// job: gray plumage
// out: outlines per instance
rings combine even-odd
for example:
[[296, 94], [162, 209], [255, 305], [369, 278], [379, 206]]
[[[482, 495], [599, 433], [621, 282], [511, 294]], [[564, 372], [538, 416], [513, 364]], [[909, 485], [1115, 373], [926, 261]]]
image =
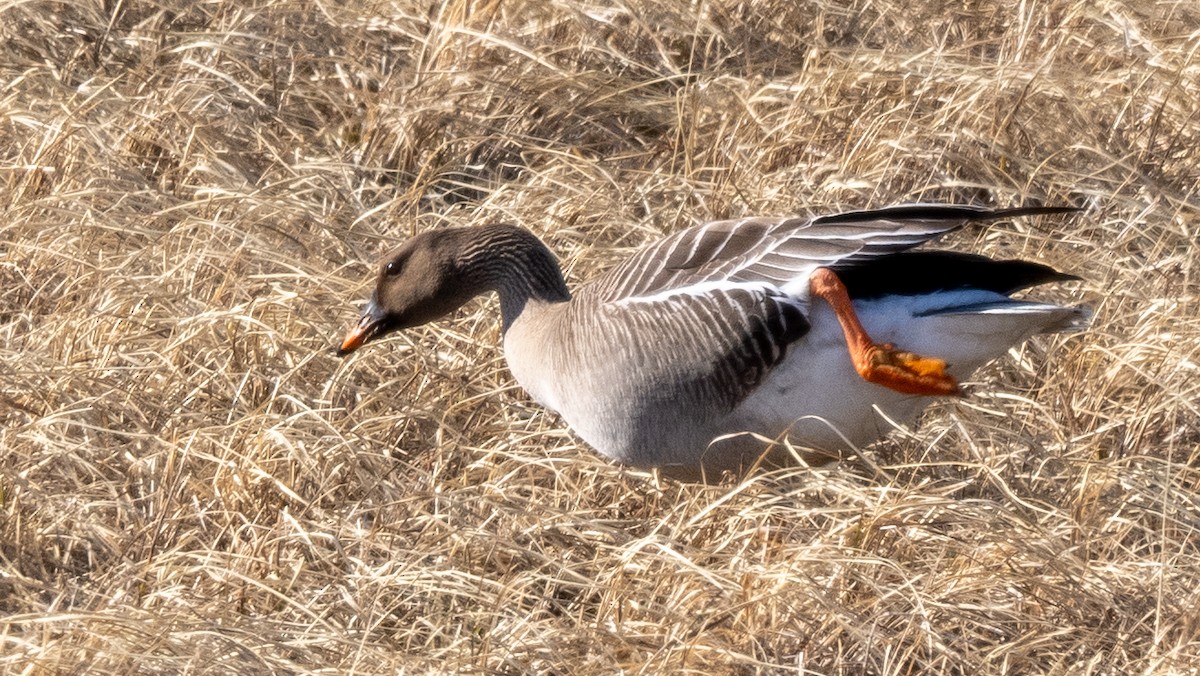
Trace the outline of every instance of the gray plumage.
[[[560, 413], [583, 438], [606, 455], [633, 465], [663, 467], [681, 474], [746, 467], [765, 447], [748, 432], [772, 439], [790, 430], [791, 441], [818, 451], [837, 452], [878, 439], [888, 428], [875, 409], [900, 422], [910, 422], [932, 398], [904, 394], [861, 380], [853, 370], [836, 320], [825, 303], [811, 299], [807, 279], [820, 266], [844, 273], [862, 293], [854, 307], [875, 339], [948, 360], [954, 377], [962, 377], [1033, 333], [1077, 328], [1086, 322], [1087, 310], [1008, 299], [1009, 290], [1069, 278], [1046, 267], [1020, 261], [995, 262], [964, 254], [905, 259], [902, 252], [971, 221], [1069, 210], [1051, 207], [997, 211], [971, 207], [913, 205], [811, 218], [753, 218], [709, 223], [684, 230], [641, 250], [570, 295], [552, 253], [529, 232], [507, 225], [433, 231], [414, 237], [385, 259], [371, 303], [343, 346], [344, 353], [379, 335], [436, 319], [478, 294], [492, 289], [500, 293], [506, 359], [517, 381], [540, 403]], [[904, 294], [887, 294], [889, 276], [904, 276]], [[941, 261], [951, 278], [942, 278], [926, 269], [930, 261]]]

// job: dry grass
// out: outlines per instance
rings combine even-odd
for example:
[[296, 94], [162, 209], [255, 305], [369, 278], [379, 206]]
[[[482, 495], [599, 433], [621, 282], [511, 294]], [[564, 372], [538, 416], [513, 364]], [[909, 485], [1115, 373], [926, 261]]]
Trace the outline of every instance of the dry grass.
[[[6, 673], [231, 673], [354, 672], [755, 673], [805, 669], [825, 673], [1184, 673], [1200, 666], [1200, 318], [1196, 245], [1200, 223], [1200, 7], [1192, 0], [1145, 3], [1114, 0], [765, 2], [522, 1], [239, 2], [15, 0], [0, 7], [0, 668]], [[1030, 257], [1086, 276], [1076, 294], [1097, 306], [1094, 331], [1034, 342], [978, 376], [969, 399], [934, 411], [917, 431], [877, 445], [864, 462], [770, 475], [719, 488], [665, 483], [603, 462], [513, 387], [498, 352], [494, 299], [436, 327], [411, 332], [342, 361], [328, 349], [355, 315], [373, 257], [412, 231], [505, 218], [543, 234], [577, 282], [654, 237], [708, 218], [880, 205], [916, 199], [1008, 205], [1037, 200], [1086, 204], [1082, 217], [1017, 223], [960, 235], [953, 243], [994, 255]]]

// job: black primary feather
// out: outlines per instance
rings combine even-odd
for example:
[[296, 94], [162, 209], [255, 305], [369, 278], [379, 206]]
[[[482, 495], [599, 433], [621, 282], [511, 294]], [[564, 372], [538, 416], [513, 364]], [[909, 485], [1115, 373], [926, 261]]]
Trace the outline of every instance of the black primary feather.
[[1078, 280], [1076, 276], [1059, 272], [1046, 265], [1020, 260], [993, 260], [981, 255], [942, 251], [918, 251], [897, 253], [877, 259], [844, 266], [831, 265], [845, 285], [851, 298], [868, 299], [891, 295], [912, 295], [968, 288], [986, 290], [1006, 295], [1044, 283]]

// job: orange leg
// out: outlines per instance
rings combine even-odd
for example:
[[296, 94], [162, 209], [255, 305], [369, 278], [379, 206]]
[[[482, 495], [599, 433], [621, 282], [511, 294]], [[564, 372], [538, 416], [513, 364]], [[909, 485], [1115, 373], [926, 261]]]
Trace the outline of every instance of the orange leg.
[[831, 305], [844, 331], [850, 355], [856, 370], [866, 381], [881, 385], [906, 394], [925, 395], [960, 395], [958, 383], [945, 372], [945, 362], [939, 359], [925, 357], [898, 350], [892, 344], [876, 344], [869, 336], [857, 317], [846, 288], [836, 273], [827, 268], [819, 268], [810, 276], [810, 288], [813, 295], [822, 298]]

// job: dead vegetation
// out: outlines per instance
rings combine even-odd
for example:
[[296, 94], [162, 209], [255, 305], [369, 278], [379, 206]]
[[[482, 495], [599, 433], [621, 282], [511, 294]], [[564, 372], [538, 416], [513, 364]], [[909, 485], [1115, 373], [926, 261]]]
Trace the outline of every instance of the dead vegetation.
[[[1200, 664], [1200, 316], [1196, 253], [1200, 175], [1200, 10], [1192, 0], [997, 2], [613, 2], [123, 2], [20, 0], [0, 7], [0, 667], [7, 673], [549, 672], [554, 673], [1184, 673]], [[354, 315], [374, 256], [415, 230], [506, 219], [543, 234], [578, 282], [650, 239], [701, 220], [916, 201], [1079, 203], [1088, 210], [1073, 220], [1041, 219], [961, 234], [950, 243], [997, 256], [1027, 256], [1086, 277], [1071, 293], [1096, 305], [1095, 329], [1077, 337], [1038, 340], [978, 376], [966, 401], [938, 408], [918, 428], [832, 470], [799, 469], [714, 488], [662, 482], [603, 462], [513, 387], [498, 351], [494, 300], [341, 361], [329, 349]]]

